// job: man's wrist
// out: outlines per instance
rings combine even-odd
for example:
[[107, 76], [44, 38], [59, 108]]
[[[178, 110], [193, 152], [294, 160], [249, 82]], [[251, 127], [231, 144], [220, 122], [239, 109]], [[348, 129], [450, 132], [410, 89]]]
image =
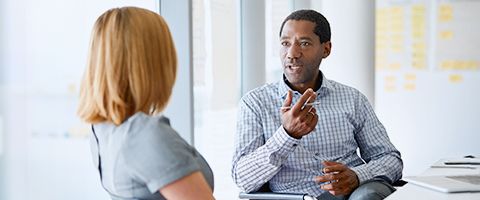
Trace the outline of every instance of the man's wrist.
[[360, 185], [366, 181], [372, 178], [373, 178], [373, 176], [370, 172], [367, 165], [365, 164], [361, 165], [355, 167], [352, 167], [351, 170], [356, 174], [358, 182], [358, 185]]
[[295, 139], [297, 139], [297, 140], [302, 138], [302, 136], [296, 136], [295, 134], [291, 133], [283, 126], [282, 127], [286, 134], [287, 134], [291, 137]]

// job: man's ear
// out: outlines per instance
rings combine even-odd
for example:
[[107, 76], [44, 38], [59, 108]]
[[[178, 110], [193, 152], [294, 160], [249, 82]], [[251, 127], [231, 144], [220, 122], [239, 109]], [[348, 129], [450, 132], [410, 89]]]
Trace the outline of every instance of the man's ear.
[[323, 58], [325, 58], [329, 56], [331, 51], [332, 46], [331, 41], [328, 41], [324, 43], [324, 49]]

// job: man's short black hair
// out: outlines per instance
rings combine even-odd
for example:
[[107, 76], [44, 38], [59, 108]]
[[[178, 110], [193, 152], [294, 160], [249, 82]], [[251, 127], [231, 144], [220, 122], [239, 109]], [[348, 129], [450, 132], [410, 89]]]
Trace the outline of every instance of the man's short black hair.
[[331, 37], [331, 32], [329, 23], [325, 17], [323, 15], [316, 11], [312, 10], [297, 10], [292, 13], [288, 16], [286, 18], [283, 22], [280, 29], [280, 37], [285, 23], [289, 20], [306, 20], [315, 23], [314, 33], [319, 36], [321, 44], [325, 42], [330, 41]]

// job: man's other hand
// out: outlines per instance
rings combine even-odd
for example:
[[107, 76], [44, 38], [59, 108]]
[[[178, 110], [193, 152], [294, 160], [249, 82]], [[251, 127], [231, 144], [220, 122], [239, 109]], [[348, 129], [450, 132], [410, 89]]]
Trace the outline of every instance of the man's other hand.
[[321, 185], [321, 189], [328, 191], [333, 195], [349, 195], [355, 189], [359, 186], [359, 181], [356, 173], [342, 163], [329, 161], [325, 161], [321, 163], [326, 167], [323, 170], [324, 175], [315, 177], [315, 181], [326, 184]]

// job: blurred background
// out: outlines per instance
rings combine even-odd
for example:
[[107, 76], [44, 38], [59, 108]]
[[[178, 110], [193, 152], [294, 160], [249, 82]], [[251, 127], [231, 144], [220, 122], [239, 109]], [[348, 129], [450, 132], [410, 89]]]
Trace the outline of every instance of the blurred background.
[[215, 197], [221, 200], [236, 199], [238, 191], [230, 177], [231, 159], [233, 151], [237, 105], [242, 95], [254, 87], [281, 79], [282, 69], [280, 64], [278, 34], [283, 19], [292, 11], [304, 8], [314, 9], [324, 14], [330, 22], [332, 30], [332, 53], [320, 66], [327, 78], [355, 87], [365, 94], [373, 105], [379, 118], [386, 128], [392, 141], [401, 152], [405, 164], [404, 175], [417, 175], [441, 158], [480, 154], [480, 136], [477, 126], [480, 121], [480, 20], [480, 0], [228, 0], [44, 0], [0, 0], [0, 199], [14, 200], [33, 199], [109, 199], [100, 184], [98, 174], [92, 162], [89, 145], [89, 125], [81, 122], [75, 115], [80, 82], [86, 61], [90, 32], [97, 17], [109, 8], [123, 6], [139, 6], [159, 13], [167, 20], [173, 35], [179, 57], [179, 69], [173, 97], [165, 113], [172, 121], [172, 126], [204, 155], [215, 173]]

